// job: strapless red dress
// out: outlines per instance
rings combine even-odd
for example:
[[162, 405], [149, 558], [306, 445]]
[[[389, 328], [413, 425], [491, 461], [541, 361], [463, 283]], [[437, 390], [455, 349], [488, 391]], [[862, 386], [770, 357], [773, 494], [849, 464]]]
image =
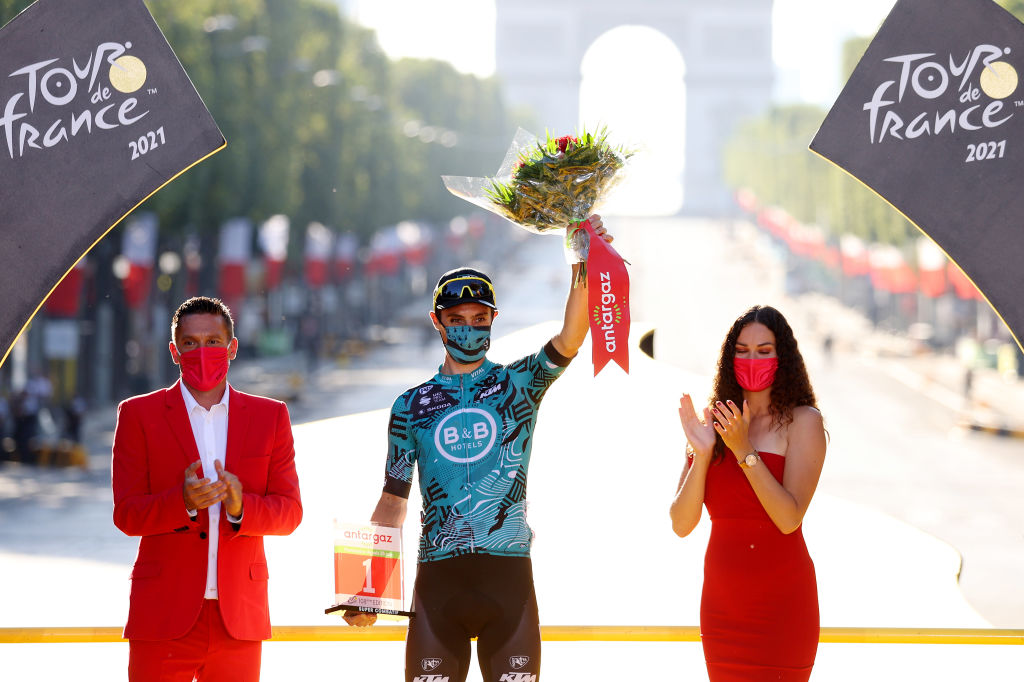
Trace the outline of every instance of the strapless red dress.
[[[801, 528], [788, 535], [779, 531], [761, 505], [734, 456], [727, 451], [725, 460], [708, 468], [704, 499], [712, 524], [706, 556], [700, 618], [701, 639], [711, 682], [807, 681], [811, 673], [819, 637], [819, 614], [815, 571], [804, 541]], [[786, 458], [772, 453], [761, 453], [763, 462], [776, 479], [782, 481]]]

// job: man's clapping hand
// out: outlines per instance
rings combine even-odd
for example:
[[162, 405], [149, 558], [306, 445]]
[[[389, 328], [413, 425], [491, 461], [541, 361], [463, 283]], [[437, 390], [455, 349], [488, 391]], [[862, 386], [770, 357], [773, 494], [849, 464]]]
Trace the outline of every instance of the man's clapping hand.
[[242, 487], [241, 483], [237, 476], [225, 470], [219, 460], [215, 460], [215, 468], [218, 474], [219, 480], [227, 485], [224, 507], [227, 513], [232, 517], [236, 518], [241, 517], [243, 508]]
[[197, 460], [187, 467], [185, 471], [185, 478], [183, 486], [183, 495], [186, 508], [190, 512], [206, 508], [225, 499], [227, 495], [228, 484], [224, 480], [211, 481], [206, 477], [199, 479], [195, 473], [201, 465], [201, 461]]

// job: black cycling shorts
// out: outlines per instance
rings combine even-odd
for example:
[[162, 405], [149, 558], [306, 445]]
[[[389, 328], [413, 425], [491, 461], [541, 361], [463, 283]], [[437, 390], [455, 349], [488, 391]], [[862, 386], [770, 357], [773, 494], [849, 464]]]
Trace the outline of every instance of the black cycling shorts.
[[418, 565], [413, 600], [415, 616], [411, 618], [407, 637], [405, 682], [465, 682], [471, 657], [470, 640], [477, 636], [477, 654], [484, 682], [539, 682], [541, 642], [537, 604], [533, 581], [531, 560], [527, 557], [503, 557], [475, 553], [435, 562], [423, 562]]

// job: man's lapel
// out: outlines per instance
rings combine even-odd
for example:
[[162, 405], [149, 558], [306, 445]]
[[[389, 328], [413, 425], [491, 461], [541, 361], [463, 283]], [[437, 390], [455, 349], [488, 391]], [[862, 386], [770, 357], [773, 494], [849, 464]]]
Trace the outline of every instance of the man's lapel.
[[235, 390], [229, 386], [230, 392], [228, 414], [228, 427], [224, 469], [237, 475], [240, 469], [241, 459], [244, 455], [245, 449], [245, 439], [248, 429], [251, 412], [246, 395]]
[[[179, 379], [170, 387], [165, 390], [166, 417], [171, 431], [177, 440], [179, 444], [183, 459], [182, 470], [200, 458], [189, 418], [187, 413]], [[211, 472], [202, 472], [196, 472], [199, 477], [208, 476]]]

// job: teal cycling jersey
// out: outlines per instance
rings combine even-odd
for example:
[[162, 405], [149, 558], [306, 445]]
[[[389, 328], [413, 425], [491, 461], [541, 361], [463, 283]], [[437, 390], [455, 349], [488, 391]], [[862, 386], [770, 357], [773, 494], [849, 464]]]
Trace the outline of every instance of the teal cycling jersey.
[[403, 393], [393, 404], [388, 429], [388, 452], [384, 492], [407, 498], [410, 494], [414, 467], [418, 467], [422, 504], [419, 561], [428, 562], [474, 553], [502, 556], [528, 556], [533, 534], [526, 520], [526, 492], [528, 471], [538, 408], [548, 388], [570, 363], [548, 342], [539, 352], [503, 366], [486, 360], [472, 373], [453, 375], [438, 373], [432, 379]]

